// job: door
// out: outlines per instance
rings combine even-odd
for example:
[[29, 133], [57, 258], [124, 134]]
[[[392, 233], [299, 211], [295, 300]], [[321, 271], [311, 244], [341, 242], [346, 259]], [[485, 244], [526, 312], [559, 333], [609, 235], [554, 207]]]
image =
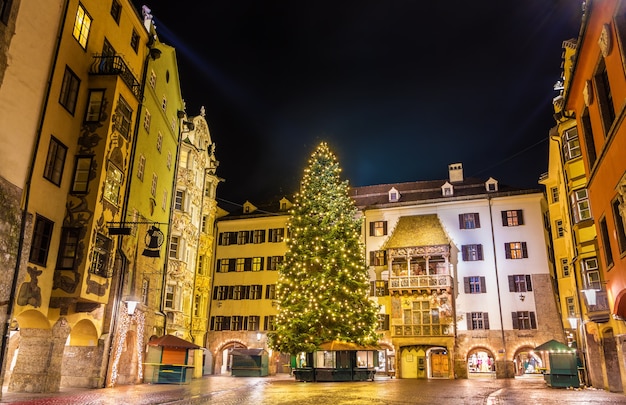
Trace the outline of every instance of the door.
[[449, 364], [447, 352], [432, 352], [430, 356], [431, 357], [432, 375], [433, 378], [440, 377], [448, 377], [449, 369]]

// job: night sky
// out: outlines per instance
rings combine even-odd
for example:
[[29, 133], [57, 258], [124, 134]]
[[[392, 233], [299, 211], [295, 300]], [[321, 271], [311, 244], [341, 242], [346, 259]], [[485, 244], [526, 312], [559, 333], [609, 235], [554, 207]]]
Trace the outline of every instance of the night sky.
[[547, 170], [548, 130], [555, 125], [552, 115], [553, 84], [561, 77], [562, 41], [578, 37], [581, 15], [581, 0], [484, 0], [480, 1], [368, 0], [301, 1], [231, 0], [214, 1], [170, 0], [133, 1], [139, 10], [143, 3], [151, 8], [160, 40], [177, 48], [182, 91], [189, 115], [197, 115], [203, 105], [220, 164], [218, 174], [226, 181], [217, 189], [220, 202], [260, 202], [297, 191], [308, 158], [319, 143], [325, 140], [337, 155], [345, 178], [354, 186], [447, 178], [447, 164], [463, 162], [466, 177], [494, 178], [512, 186], [539, 188], [538, 177]]

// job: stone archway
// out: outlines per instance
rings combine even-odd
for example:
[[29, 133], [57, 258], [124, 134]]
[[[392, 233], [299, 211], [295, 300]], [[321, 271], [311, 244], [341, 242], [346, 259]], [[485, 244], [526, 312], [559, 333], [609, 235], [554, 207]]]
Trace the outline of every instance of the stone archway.
[[475, 347], [469, 351], [466, 359], [468, 378], [477, 377], [495, 377], [495, 354], [490, 350], [483, 347]]
[[215, 358], [214, 375], [227, 375], [231, 372], [230, 368], [232, 359], [231, 352], [237, 348], [242, 349], [247, 349], [247, 346], [242, 342], [238, 340], [233, 340], [225, 342], [219, 346], [215, 354]]
[[84, 319], [78, 322], [73, 326], [69, 336], [68, 344], [65, 348], [65, 352], [63, 360], [61, 382], [61, 387], [94, 388], [99, 388], [99, 367], [101, 363], [103, 352], [99, 350], [98, 343], [99, 334], [94, 324], [90, 320]]
[[528, 346], [524, 346], [517, 349], [513, 358], [513, 362], [515, 367], [515, 375], [519, 376], [527, 374], [541, 374], [541, 373], [545, 366], [545, 361], [540, 353], [535, 353], [532, 347]]

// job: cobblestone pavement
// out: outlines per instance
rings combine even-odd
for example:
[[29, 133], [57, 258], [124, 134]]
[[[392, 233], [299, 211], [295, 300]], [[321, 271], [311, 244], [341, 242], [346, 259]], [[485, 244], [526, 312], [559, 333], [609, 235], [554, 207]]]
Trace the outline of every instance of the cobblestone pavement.
[[558, 404], [626, 404], [626, 395], [593, 389], [560, 389], [547, 387], [541, 378], [523, 378], [507, 380], [485, 379], [455, 380], [400, 380], [383, 377], [367, 382], [308, 383], [298, 382], [285, 374], [271, 377], [252, 378], [221, 376], [208, 376], [183, 385], [147, 384], [88, 390], [66, 390], [52, 394], [3, 393], [0, 403], [42, 405], [63, 405], [67, 404], [96, 405], [128, 405], [159, 404], [194, 405], [201, 404], [236, 405], [323, 405], [330, 404], [361, 405], [451, 404], [516, 405], [539, 404], [543, 405]]

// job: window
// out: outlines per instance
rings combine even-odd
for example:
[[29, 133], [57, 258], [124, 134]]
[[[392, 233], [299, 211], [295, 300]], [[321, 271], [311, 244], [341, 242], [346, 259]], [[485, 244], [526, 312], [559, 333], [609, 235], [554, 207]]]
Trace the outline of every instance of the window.
[[284, 239], [284, 228], [275, 228], [273, 229], [269, 229], [269, 236], [268, 241], [276, 243], [277, 242], [282, 242]]
[[92, 18], [88, 14], [82, 4], [79, 4], [78, 7], [74, 24], [73, 32], [73, 36], [78, 42], [85, 50], [89, 34]]
[[598, 262], [596, 257], [589, 258], [583, 259], [582, 264], [582, 271], [585, 285], [583, 289], [601, 289], [601, 283]]
[[260, 316], [248, 316], [248, 326], [247, 330], [250, 331], [258, 331], [260, 327]]
[[588, 197], [587, 189], [580, 189], [574, 191], [571, 196], [572, 209], [574, 214], [574, 219], [576, 223], [581, 221], [586, 220], [591, 218], [591, 209]]
[[603, 58], [601, 60], [593, 80], [596, 92], [599, 109], [603, 124], [604, 124], [604, 135], [607, 136], [616, 116], [615, 107], [607, 71]]
[[60, 93], [59, 102], [65, 109], [73, 115], [75, 110], [80, 85], [80, 81], [78, 77], [70, 68], [66, 66]]
[[176, 191], [175, 200], [175, 209], [181, 211], [183, 210], [184, 204], [184, 191], [180, 190], [178, 190]]
[[120, 95], [118, 102], [116, 113], [115, 122], [116, 129], [122, 134], [127, 140], [130, 132], [132, 117], [132, 111], [130, 107], [126, 101]]
[[374, 222], [370, 222], [370, 236], [382, 236], [387, 235], [387, 221], [372, 221]]
[[134, 51], [136, 53], [138, 52], [139, 42], [139, 38], [140, 40], [139, 34], [133, 29], [131, 36], [130, 45], [131, 47]]
[[377, 314], [377, 323], [376, 330], [389, 330], [390, 321], [390, 315], [388, 314]]
[[229, 259], [218, 259], [217, 262], [217, 271], [223, 273], [225, 273], [229, 271]]
[[6, 26], [8, 23], [11, 12], [13, 0], [0, 0], [0, 21], [2, 21]]
[[163, 151], [162, 150], [163, 136], [161, 132], [159, 131], [156, 142], [156, 147], [159, 152]]
[[236, 261], [236, 269], [234, 269], [238, 272], [241, 272], [245, 271], [245, 258], [237, 258]]
[[62, 177], [65, 160], [67, 153], [67, 147], [54, 137], [51, 136], [44, 172], [44, 178], [50, 181], [57, 186], [60, 185]]
[[139, 158], [139, 160], [137, 168], [137, 176], [142, 182], [144, 178], [144, 174], [146, 159], [145, 157], [142, 153]]
[[276, 299], [276, 285], [274, 284], [268, 284], [270, 285], [266, 285], [266, 290], [265, 299], [273, 300]]
[[375, 266], [383, 266], [387, 265], [387, 251], [385, 250], [380, 250], [378, 251], [371, 251], [370, 254], [370, 265]]
[[162, 197], [162, 202], [161, 206], [163, 211], [165, 211], [167, 206], [168, 195], [168, 191], [164, 189]]
[[535, 317], [535, 313], [531, 311], [518, 311], [512, 313], [513, 329], [537, 329], [537, 321]]
[[154, 89], [156, 85], [156, 81], [157, 77], [155, 72], [153, 71], [155, 70], [151, 70], [150, 74], [149, 83], [150, 87]]
[[111, 277], [112, 273], [109, 267], [109, 260], [111, 249], [111, 239], [108, 238], [101, 234], [97, 234], [92, 256], [91, 265], [89, 271], [90, 273], [98, 275], [102, 277]]
[[559, 192], [558, 187], [552, 187], [550, 190], [551, 203], [557, 203], [559, 200]]
[[208, 216], [203, 216], [201, 220], [201, 225], [200, 229], [202, 233], [206, 233], [207, 231], [207, 226]]
[[569, 296], [571, 297], [566, 297], [566, 305], [568, 317], [575, 317], [576, 311], [574, 297]]
[[174, 259], [179, 258], [180, 238], [179, 236], [171, 236], [170, 239], [169, 257]]
[[556, 238], [560, 238], [564, 236], [564, 230], [563, 221], [560, 219], [555, 221], [555, 236]]
[[99, 89], [95, 90], [93, 89], [89, 91], [86, 113], [85, 114], [85, 122], [99, 122], [101, 118], [101, 113], [103, 104], [104, 96], [104, 89]]
[[267, 259], [267, 270], [278, 270], [283, 261], [283, 256], [269, 256]]
[[172, 159], [172, 155], [171, 151], [168, 151], [167, 158], [167, 167], [169, 171], [171, 168]]
[[517, 259], [528, 258], [527, 246], [526, 242], [509, 242], [505, 244], [505, 257], [508, 259]]
[[93, 158], [92, 156], [77, 156], [75, 162], [74, 173], [72, 185], [71, 189], [71, 193], [77, 194], [86, 193], [88, 192], [88, 186], [91, 170]]
[[609, 232], [608, 229], [606, 219], [605, 217], [601, 218], [601, 219], [599, 224], [602, 242], [603, 249], [607, 268], [613, 265], [613, 261], [612, 250], [610, 242]]
[[250, 289], [249, 299], [256, 300], [260, 300], [262, 297], [262, 285], [252, 285], [251, 284]]
[[247, 231], [239, 231], [238, 234], [237, 243], [240, 245], [246, 244], [250, 242], [251, 240], [252, 233], [253, 232], [245, 230]]
[[523, 225], [524, 223], [522, 210], [509, 210], [505, 211], [501, 211], [502, 219], [503, 226], [508, 227]]
[[464, 292], [467, 294], [475, 294], [486, 293], [486, 278], [483, 276], [472, 276], [468, 277], [464, 277]]
[[370, 296], [374, 296], [379, 297], [388, 296], [389, 294], [388, 285], [388, 281], [384, 280], [376, 280], [374, 281], [370, 281]]
[[581, 154], [577, 127], [574, 127], [564, 132], [563, 137], [563, 152], [564, 160], [567, 161], [579, 157]]
[[467, 213], [463, 214], [459, 214], [459, 223], [460, 229], [471, 229], [480, 228], [480, 222], [478, 213]]
[[275, 329], [275, 316], [273, 315], [269, 315], [271, 316], [265, 316], [264, 319], [264, 330], [269, 331], [274, 331]]
[[199, 317], [201, 314], [202, 301], [203, 301], [201, 295], [196, 295], [194, 301], [194, 316]]
[[175, 309], [176, 291], [176, 289], [174, 285], [170, 284], [166, 286], [165, 297], [165, 308], [171, 310]]
[[203, 255], [199, 255], [198, 257], [197, 268], [197, 273], [200, 275], [204, 275], [204, 257]]
[[242, 298], [242, 294], [243, 286], [239, 285], [235, 285], [237, 286], [233, 286], [232, 293], [232, 299], [237, 300], [241, 300]]
[[156, 197], [157, 186], [158, 180], [158, 175], [155, 173], [154, 172], [152, 176], [151, 189], [151, 195], [154, 197]]
[[74, 269], [78, 246], [80, 231], [78, 228], [63, 228], [61, 238], [56, 268], [59, 269]]
[[149, 279], [145, 278], [144, 277], [142, 281], [141, 292], [141, 301], [144, 305], [148, 305], [149, 303]]
[[53, 228], [54, 223], [50, 220], [37, 214], [33, 231], [32, 242], [30, 251], [29, 260], [32, 263], [37, 264], [42, 266], [46, 266], [48, 253], [52, 236]]
[[111, 10], [110, 11], [111, 15], [117, 24], [119, 24], [120, 20], [121, 10], [121, 4], [117, 1], [119, 0], [112, 0]]
[[594, 137], [590, 118], [588, 109], [585, 110], [581, 117], [581, 122], [585, 141], [585, 145], [590, 169], [594, 166], [597, 156]]
[[570, 275], [570, 270], [568, 260], [567, 258], [561, 258], [560, 262], [561, 264], [561, 269], [563, 277], [569, 277]]
[[[618, 245], [620, 254], [623, 254], [626, 250], [626, 230], [623, 218], [620, 212], [620, 200], [621, 199], [617, 198], [612, 201], [612, 208], [615, 226], [615, 232], [617, 236]], [[624, 204], [624, 209], [626, 214], [626, 204]]]
[[474, 244], [470, 245], [462, 245], [462, 261], [476, 261], [483, 260], [483, 250], [481, 244]]
[[167, 99], [165, 95], [164, 94], [162, 101], [162, 106], [161, 104], [162, 109], [165, 113], [166, 110], [167, 104]]
[[528, 292], [532, 291], [532, 286], [531, 275], [520, 275], [508, 275], [509, 291], [512, 292]]
[[118, 169], [115, 165], [110, 162], [108, 164], [107, 174], [105, 182], [104, 193], [104, 198], [113, 204], [117, 205], [119, 201], [119, 195], [122, 183], [122, 171]]
[[235, 244], [237, 239], [236, 240], [238, 233], [236, 232], [222, 232], [219, 234], [218, 241], [218, 245], [229, 246], [227, 245]]
[[252, 271], [262, 271], [263, 269], [264, 258], [262, 257], [255, 257], [253, 258], [252, 259]]
[[467, 315], [467, 326], [468, 330], [486, 330], [490, 329], [489, 326], [489, 320], [488, 313], [484, 312], [468, 312]]
[[265, 230], [263, 229], [259, 230], [254, 230], [253, 233], [253, 243], [257, 244], [266, 242], [265, 241]]
[[145, 130], [148, 132], [150, 131], [151, 120], [151, 116], [150, 112], [146, 109], [145, 112], [143, 124]]

